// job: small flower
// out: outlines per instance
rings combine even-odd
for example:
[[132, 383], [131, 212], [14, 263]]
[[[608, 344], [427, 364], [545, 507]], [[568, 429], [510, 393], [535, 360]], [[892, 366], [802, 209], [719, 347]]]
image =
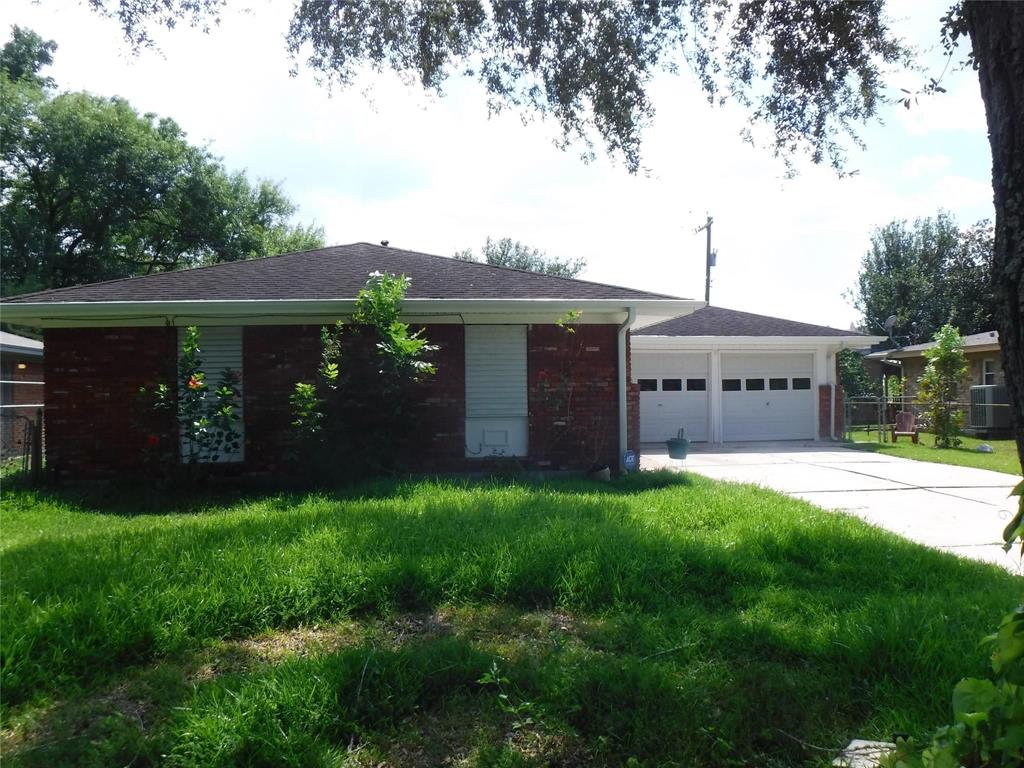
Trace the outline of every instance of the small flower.
[[160, 441], [159, 437], [154, 434], [150, 434], [147, 438], [147, 442], [150, 447], [154, 447], [158, 445]]
[[189, 389], [195, 390], [202, 388], [202, 382], [196, 375], [192, 375], [189, 380], [187, 385]]

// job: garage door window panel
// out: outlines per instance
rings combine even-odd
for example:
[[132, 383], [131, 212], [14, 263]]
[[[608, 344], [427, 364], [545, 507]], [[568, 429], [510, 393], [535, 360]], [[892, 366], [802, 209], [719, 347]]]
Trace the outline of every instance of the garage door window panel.
[[706, 391], [706, 379], [700, 378], [702, 379], [686, 379], [686, 391], [697, 391], [702, 392]]
[[728, 392], [741, 391], [741, 379], [722, 379], [722, 390]]
[[745, 380], [745, 389], [748, 391], [763, 391], [765, 388], [765, 384], [764, 379], [749, 378]]
[[772, 391], [783, 391], [788, 390], [788, 378], [771, 378], [769, 381], [769, 389]]
[[682, 379], [662, 379], [662, 392], [678, 392], [682, 391]]
[[793, 384], [792, 388], [795, 390], [809, 390], [811, 387], [810, 382], [810, 378], [793, 378], [792, 383]]
[[658, 383], [657, 379], [638, 379], [639, 390], [642, 392], [653, 392], [658, 390]]

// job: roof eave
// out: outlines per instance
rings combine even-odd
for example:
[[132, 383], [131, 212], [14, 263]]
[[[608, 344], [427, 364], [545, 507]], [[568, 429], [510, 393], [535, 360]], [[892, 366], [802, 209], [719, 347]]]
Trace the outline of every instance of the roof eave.
[[[87, 326], [91, 324], [174, 324], [177, 318], [224, 320], [237, 319], [240, 325], [253, 318], [275, 318], [286, 324], [333, 316], [344, 318], [355, 310], [355, 299], [315, 299], [311, 300], [267, 299], [260, 300], [130, 301], [93, 302], [21, 302], [1, 304], [3, 321], [45, 327]], [[620, 298], [614, 299], [466, 299], [410, 298], [403, 301], [402, 312], [407, 316], [457, 315], [562, 314], [571, 311], [610, 313], [625, 312], [630, 308], [635, 309], [639, 321], [650, 324], [688, 314], [705, 305], [702, 301], [675, 299]]]

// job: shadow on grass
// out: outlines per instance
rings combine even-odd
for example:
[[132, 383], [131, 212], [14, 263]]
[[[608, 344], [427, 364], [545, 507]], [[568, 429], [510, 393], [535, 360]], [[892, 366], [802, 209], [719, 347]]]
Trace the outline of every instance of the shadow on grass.
[[481, 476], [453, 475], [390, 477], [340, 484], [210, 477], [202, 481], [176, 487], [136, 481], [94, 485], [55, 486], [48, 484], [34, 485], [26, 472], [19, 472], [3, 480], [4, 492], [30, 493], [42, 500], [72, 506], [81, 511], [120, 516], [196, 514], [220, 508], [278, 500], [293, 504], [312, 494], [340, 501], [367, 499], [401, 499], [410, 497], [423, 481], [434, 482], [458, 488], [505, 487], [550, 488], [566, 492], [608, 495], [629, 495], [691, 484], [691, 478], [684, 473], [660, 470], [639, 472], [602, 482], [579, 475], [568, 474], [563, 477], [539, 477], [528, 473]]
[[[396, 482], [347, 493], [259, 497], [218, 515], [119, 521], [108, 530], [31, 540], [4, 553], [3, 689], [7, 708], [57, 691], [78, 701], [129, 666], [198, 653], [210, 642], [355, 616], [365, 620], [446, 606], [499, 606], [515, 612], [555, 609], [594, 619], [579, 644], [538, 641], [512, 652], [496, 650], [470, 633], [425, 641], [406, 650], [344, 650], [191, 685], [168, 661], [160, 695], [147, 694], [153, 726], [112, 715], [117, 729], [100, 746], [157, 755], [173, 752], [182, 764], [259, 764], [275, 752], [301, 764], [330, 763], [350, 742], [383, 745], [387, 734], [457, 698], [500, 724], [499, 735], [511, 727], [494, 691], [476, 682], [498, 655], [519, 700], [537, 704], [549, 725], [597, 762], [622, 763], [629, 757], [723, 765], [776, 755], [805, 758], [778, 730], [829, 740], [866, 725], [878, 735], [943, 719], [953, 681], [985, 669], [976, 641], [1019, 596], [1021, 581], [998, 569], [925, 549], [857, 521], [755, 488], [716, 484], [667, 472], [605, 485], [588, 482], [540, 483]], [[76, 709], [56, 708], [51, 732], [72, 730]], [[109, 728], [94, 708], [83, 728]], [[99, 708], [119, 707], [100, 696]]]

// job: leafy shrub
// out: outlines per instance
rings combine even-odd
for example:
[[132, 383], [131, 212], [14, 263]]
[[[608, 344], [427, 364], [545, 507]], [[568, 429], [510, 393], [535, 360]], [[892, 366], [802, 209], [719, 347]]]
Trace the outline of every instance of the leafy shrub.
[[925, 406], [927, 413], [927, 421], [935, 437], [935, 445], [941, 448], [958, 447], [961, 441], [959, 436], [963, 425], [963, 413], [956, 404], [959, 386], [967, 373], [967, 363], [960, 334], [953, 326], [946, 324], [934, 335], [935, 346], [926, 350], [925, 355], [928, 361], [925, 371], [919, 381], [919, 399]]
[[414, 332], [400, 320], [401, 305], [411, 281], [405, 276], [374, 272], [358, 295], [350, 326], [339, 322], [321, 329], [321, 360], [315, 383], [297, 382], [290, 398], [297, 445], [295, 456], [301, 467], [319, 477], [336, 477], [340, 468], [348, 467], [358, 474], [386, 472], [398, 467], [409, 436], [416, 431], [416, 386], [437, 370], [424, 356], [438, 349], [423, 337], [422, 330]]
[[[216, 462], [239, 450], [241, 438], [237, 425], [239, 418], [239, 373], [227, 368], [220, 372], [216, 386], [212, 388], [202, 368], [200, 333], [197, 327], [191, 325], [185, 329], [181, 352], [177, 365], [177, 387], [173, 388], [165, 383], [158, 384], [152, 391], [153, 409], [172, 414], [181, 445], [180, 459], [191, 466], [201, 462]], [[142, 395], [150, 394], [143, 388]]]
[[996, 633], [986, 638], [984, 642], [992, 646], [993, 679], [964, 678], [955, 686], [952, 698], [954, 724], [939, 728], [928, 745], [920, 747], [911, 740], [897, 742], [897, 751], [883, 759], [881, 768], [958, 768], [990, 768], [1024, 765], [1024, 605], [1004, 617]]

